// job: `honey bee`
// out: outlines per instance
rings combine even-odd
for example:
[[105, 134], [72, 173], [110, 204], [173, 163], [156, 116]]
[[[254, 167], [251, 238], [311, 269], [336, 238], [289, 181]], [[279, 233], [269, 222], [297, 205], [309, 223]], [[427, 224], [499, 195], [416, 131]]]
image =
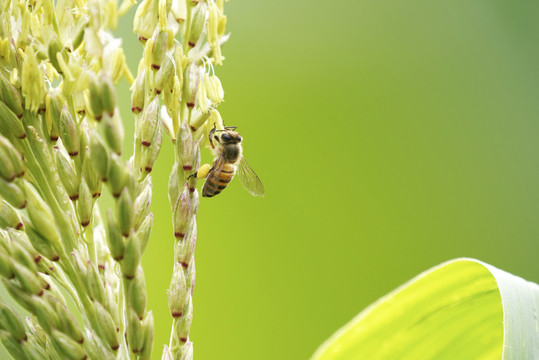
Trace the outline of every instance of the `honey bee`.
[[215, 126], [209, 133], [209, 140], [211, 147], [215, 150], [216, 156], [211, 169], [204, 171], [202, 168], [192, 175], [201, 178], [206, 178], [202, 191], [202, 197], [212, 197], [222, 192], [228, 185], [233, 178], [237, 170], [239, 179], [244, 189], [254, 196], [264, 196], [264, 188], [260, 180], [256, 174], [247, 163], [243, 156], [241, 143], [243, 139], [238, 132], [234, 131], [238, 128], [234, 126], [225, 127], [223, 130], [217, 130]]

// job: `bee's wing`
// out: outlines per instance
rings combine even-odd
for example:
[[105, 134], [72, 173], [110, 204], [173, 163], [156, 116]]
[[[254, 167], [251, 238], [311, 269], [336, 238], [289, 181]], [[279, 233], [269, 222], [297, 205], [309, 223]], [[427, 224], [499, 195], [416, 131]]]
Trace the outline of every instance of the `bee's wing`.
[[260, 180], [256, 174], [248, 164], [243, 156], [242, 156], [239, 163], [238, 170], [238, 176], [241, 183], [245, 190], [247, 190], [251, 195], [264, 197], [264, 187]]

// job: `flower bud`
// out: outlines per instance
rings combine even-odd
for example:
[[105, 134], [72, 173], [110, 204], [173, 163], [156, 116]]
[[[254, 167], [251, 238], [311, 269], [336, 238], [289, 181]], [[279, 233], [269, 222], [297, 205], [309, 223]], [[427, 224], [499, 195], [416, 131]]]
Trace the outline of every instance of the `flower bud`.
[[127, 307], [127, 339], [130, 346], [132, 353], [136, 354], [142, 351], [144, 344], [144, 340], [145, 334], [143, 326], [137, 315], [131, 307]]
[[38, 61], [33, 51], [33, 47], [30, 46], [26, 48], [26, 58], [22, 65], [22, 78], [21, 83], [22, 89], [22, 93], [25, 99], [25, 108], [36, 114], [39, 109], [40, 109], [41, 105], [45, 103], [46, 91], [45, 92], [44, 76], [39, 66]]
[[48, 205], [44, 201], [32, 185], [25, 183], [25, 191], [28, 202], [28, 214], [32, 223], [41, 235], [55, 246], [60, 245], [60, 241], [55, 222], [52, 212]]
[[60, 324], [58, 329], [69, 336], [73, 340], [80, 344], [84, 343], [84, 338], [79, 325], [76, 321], [63, 303], [57, 299], [51, 300], [55, 306], [56, 314], [58, 314], [58, 319]]
[[62, 69], [57, 58], [58, 54], [63, 57], [63, 62], [67, 62], [68, 60], [64, 55], [63, 51], [64, 49], [58, 38], [53, 32], [49, 40], [48, 49], [48, 58], [50, 62], [59, 74], [64, 74]]
[[80, 184], [79, 195], [79, 199], [77, 204], [80, 222], [81, 226], [85, 227], [89, 225], [92, 218], [93, 208], [94, 203], [92, 195], [88, 186], [84, 178], [82, 178]]
[[124, 256], [125, 247], [123, 238], [118, 226], [114, 218], [111, 210], [107, 210], [107, 241], [112, 258], [117, 261], [120, 261]]
[[[210, 108], [210, 105], [208, 100], [207, 93], [206, 85], [205, 81], [200, 81], [198, 85], [196, 100], [196, 104], [198, 109], [203, 113], [207, 113]], [[207, 76], [207, 74], [204, 75]]]
[[60, 120], [60, 116], [62, 108], [66, 105], [66, 101], [58, 90], [54, 91], [51, 90], [49, 94], [46, 97], [46, 109], [45, 118], [50, 139], [52, 142], [56, 142], [59, 136]]
[[155, 76], [154, 85], [156, 93], [160, 94], [164, 88], [168, 86], [170, 89], [173, 85], [174, 77], [175, 70], [174, 72], [174, 64], [171, 55], [165, 55], [162, 62], [160, 69], [156, 72]]
[[162, 30], [155, 34], [154, 39], [151, 55], [151, 68], [155, 70], [159, 70], [162, 64], [164, 59], [170, 43], [169, 38], [171, 35], [168, 31]]
[[154, 324], [153, 315], [151, 311], [147, 315], [143, 321], [144, 339], [143, 348], [141, 353], [139, 357], [140, 360], [150, 360], [153, 346], [154, 332]]
[[13, 265], [14, 273], [20, 284], [28, 293], [41, 296], [43, 293], [43, 284], [37, 274], [31, 270], [24, 266], [14, 261]]
[[147, 298], [145, 284], [144, 273], [140, 266], [137, 268], [136, 275], [131, 282], [130, 280], [128, 291], [128, 302], [139, 318], [142, 320], [144, 316], [146, 309]]
[[52, 261], [58, 261], [59, 259], [58, 251], [54, 248], [60, 245], [58, 244], [52, 244], [47, 240], [32, 226], [26, 227], [26, 232], [28, 236], [29, 240], [32, 245], [37, 251], [48, 259]]
[[183, 315], [179, 320], [175, 322], [175, 327], [174, 332], [177, 339], [181, 344], [185, 344], [188, 340], [193, 316], [193, 311], [192, 298], [189, 296], [184, 307]]
[[90, 73], [89, 78], [89, 107], [93, 116], [97, 120], [95, 121], [100, 121], [103, 115], [104, 109], [103, 103], [104, 99], [103, 88], [100, 83], [97, 77], [94, 73]]
[[31, 248], [30, 244], [28, 243], [28, 239], [24, 239], [23, 236], [24, 233], [18, 231], [13, 230], [9, 231], [11, 241], [11, 257], [18, 263], [22, 265], [33, 272], [37, 272], [36, 262], [39, 262], [41, 256], [37, 254], [35, 250]]
[[0, 178], [6, 181], [6, 182], [10, 182], [14, 180], [16, 176], [16, 173], [7, 150], [0, 146]]
[[187, 288], [191, 293], [192, 295], [194, 292], [195, 285], [196, 279], [196, 274], [195, 259], [196, 258], [192, 257], [188, 267], [187, 269], [186, 278], [186, 284]]
[[187, 234], [183, 240], [176, 243], [175, 248], [175, 258], [176, 262], [181, 264], [186, 269], [194, 255], [196, 244], [197, 236], [197, 232], [196, 221], [197, 220], [193, 219], [188, 229]]
[[123, 159], [119, 156], [113, 153], [111, 157], [111, 164], [109, 168], [109, 183], [111, 190], [111, 192], [116, 199], [121, 195], [122, 191], [126, 185], [128, 179], [128, 175]]
[[11, 167], [12, 167], [16, 177], [22, 177], [25, 173], [25, 167], [23, 161], [23, 157], [10, 141], [4, 137], [0, 135], [0, 147], [5, 153], [8, 157], [0, 160], [1, 161], [9, 160]]
[[87, 155], [83, 162], [82, 177], [85, 179], [91, 194], [93, 198], [98, 198], [101, 194], [102, 183], [96, 171], [91, 164], [91, 161]]
[[141, 224], [145, 219], [148, 215], [150, 209], [152, 194], [152, 183], [148, 182], [141, 192], [134, 201], [135, 230], [137, 230]]
[[200, 66], [193, 63], [185, 70], [185, 77], [183, 93], [186, 101], [187, 107], [192, 108], [196, 105], [195, 104], [199, 82], [202, 76], [201, 74], [204, 69]]
[[119, 347], [118, 334], [116, 330], [116, 326], [111, 316], [103, 306], [98, 302], [94, 301], [94, 305], [96, 309], [96, 317], [101, 334], [103, 338], [107, 343], [108, 345], [113, 351], [117, 351]]
[[152, 33], [156, 27], [158, 21], [156, 12], [152, 8], [154, 5], [154, 1], [144, 0], [137, 8], [134, 19], [133, 24], [133, 28], [134, 32], [138, 35], [139, 40], [144, 43], [152, 36]]
[[204, 79], [206, 91], [208, 96], [212, 103], [218, 105], [223, 101], [224, 97], [224, 91], [221, 83], [218, 77], [214, 75], [210, 76], [206, 74]]
[[11, 334], [7, 333], [2, 333], [4, 334], [0, 334], [0, 338], [4, 346], [13, 359], [27, 359], [27, 354], [24, 348], [22, 343], [16, 340]]
[[1, 276], [7, 279], [12, 279], [15, 275], [13, 269], [12, 263], [8, 255], [3, 252], [0, 252], [0, 276]]
[[192, 11], [191, 28], [190, 26], [189, 37], [188, 42], [189, 46], [194, 47], [198, 41], [202, 32], [206, 20], [207, 10], [207, 6], [205, 2], [199, 2]]
[[170, 311], [173, 318], [180, 318], [183, 314], [183, 310], [188, 294], [188, 290], [186, 285], [186, 281], [184, 271], [182, 266], [175, 263], [172, 277], [168, 295], [168, 302]]
[[138, 240], [140, 248], [140, 253], [143, 254], [148, 243], [150, 237], [151, 231], [153, 224], [153, 215], [151, 212], [145, 219], [140, 226], [136, 232], [136, 236]]
[[108, 77], [104, 77], [102, 83], [102, 102], [103, 108], [111, 117], [114, 113], [117, 101], [116, 96], [116, 91], [112, 82]]
[[[169, 177], [168, 190], [168, 194], [169, 202], [171, 205], [173, 211], [174, 207], [179, 195], [179, 183], [178, 178], [180, 175], [183, 183], [184, 178], [183, 171], [175, 162], [174, 164]], [[179, 167], [180, 171], [177, 171]]]
[[147, 147], [150, 146], [153, 139], [157, 130], [159, 119], [159, 101], [157, 96], [155, 96], [145, 109], [143, 114], [141, 118], [141, 133], [140, 133], [142, 145]]
[[139, 114], [144, 108], [145, 88], [145, 84], [146, 78], [144, 69], [142, 68], [136, 78], [135, 81], [131, 87], [132, 94], [131, 99], [131, 111], [136, 114]]
[[134, 224], [134, 219], [133, 202], [129, 193], [127, 189], [124, 189], [121, 194], [117, 203], [117, 216], [119, 225], [123, 236], [127, 237], [129, 236]]
[[120, 116], [118, 112], [111, 116], [105, 115], [103, 120], [105, 139], [108, 145], [117, 155], [121, 155], [124, 137], [124, 130]]
[[23, 228], [24, 225], [18, 211], [13, 208], [8, 202], [2, 201], [0, 204], [0, 227], [5, 229], [10, 227], [18, 230]]
[[42, 299], [38, 297], [33, 297], [22, 289], [16, 282], [10, 281], [4, 281], [3, 283], [6, 289], [13, 299], [17, 299], [18, 304], [22, 306], [26, 310], [30, 312], [34, 312], [33, 309], [33, 299]]
[[79, 137], [78, 127], [74, 120], [73, 116], [66, 106], [64, 107], [61, 112], [60, 116], [59, 131], [60, 136], [65, 147], [71, 157], [74, 157], [78, 155], [80, 146]]
[[175, 19], [178, 23], [182, 23], [186, 20], [187, 12], [186, 1], [180, 0], [172, 0], [172, 2], [171, 11]]
[[89, 156], [92, 164], [98, 175], [103, 182], [106, 182], [108, 174], [109, 168], [109, 155], [106, 147], [103, 141], [97, 132], [93, 132], [90, 136], [89, 152]]
[[94, 300], [104, 304], [105, 298], [105, 293], [103, 284], [101, 280], [97, 269], [94, 264], [93, 265], [89, 260], [87, 264], [86, 279], [86, 287], [88, 291], [88, 294], [91, 300]]
[[133, 234], [128, 238], [126, 239], [126, 243], [125, 248], [124, 257], [121, 263], [121, 267], [123, 275], [128, 279], [133, 279], [135, 275], [141, 259], [140, 246], [135, 234]]
[[176, 152], [179, 157], [180, 163], [184, 171], [191, 171], [193, 168], [193, 163], [195, 159], [194, 144], [192, 136], [191, 130], [186, 123], [182, 123], [181, 129], [180, 140], [176, 144]]
[[83, 348], [82, 344], [78, 343], [72, 339], [68, 336], [61, 332], [53, 329], [50, 338], [53, 344], [55, 349], [58, 353], [63, 359], [76, 360], [82, 360], [87, 358]]
[[164, 345], [164, 349], [163, 351], [161, 360], [174, 360], [174, 357], [173, 357], [171, 352], [167, 345]]
[[192, 342], [187, 342], [186, 344], [180, 347], [178, 354], [175, 359], [182, 360], [192, 360], [193, 358], [193, 347]]
[[141, 168], [148, 174], [152, 171], [154, 165], [160, 151], [162, 143], [162, 130], [160, 126], [158, 126], [154, 137], [152, 140], [151, 146], [147, 147], [143, 147], [142, 150]]
[[[162, 106], [161, 109], [160, 116], [161, 122], [165, 131], [165, 132], [171, 139], [174, 144], [176, 142], [176, 140], [173, 121], [171, 117], [170, 117], [168, 113], [167, 108], [169, 105], [165, 106]], [[179, 102], [175, 99], [178, 104]], [[166, 104], [166, 99], [165, 102]]]
[[178, 239], [183, 239], [185, 235], [188, 226], [191, 219], [191, 204], [189, 195], [189, 191], [188, 187], [184, 187], [184, 191], [180, 195], [175, 204], [173, 212], [174, 232], [174, 236]]
[[0, 194], [4, 199], [6, 201], [13, 206], [18, 209], [22, 209], [26, 207], [27, 203], [26, 197], [23, 192], [15, 182], [7, 182], [0, 178]]
[[0, 128], [2, 135], [11, 134], [16, 137], [20, 139], [26, 138], [26, 134], [21, 121], [17, 117], [15, 113], [5, 104], [0, 100]]
[[60, 179], [69, 197], [73, 201], [79, 198], [79, 187], [80, 179], [72, 165], [70, 159], [64, 156], [62, 152], [57, 150], [55, 153], [56, 160], [56, 164], [60, 177]]
[[0, 328], [8, 332], [19, 342], [26, 341], [27, 337], [23, 322], [15, 312], [11, 308], [4, 304], [0, 304]]
[[20, 119], [23, 115], [22, 100], [21, 96], [19, 92], [9, 81], [4, 75], [0, 75], [0, 93], [3, 101], [14, 114]]

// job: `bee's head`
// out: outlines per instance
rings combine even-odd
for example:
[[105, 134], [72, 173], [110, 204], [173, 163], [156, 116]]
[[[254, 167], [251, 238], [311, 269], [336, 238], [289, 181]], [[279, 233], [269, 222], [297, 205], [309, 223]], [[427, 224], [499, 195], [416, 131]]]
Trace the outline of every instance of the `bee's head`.
[[237, 132], [233, 131], [224, 131], [220, 136], [220, 140], [221, 144], [225, 145], [226, 144], [237, 144], [241, 143], [242, 139], [241, 135]]

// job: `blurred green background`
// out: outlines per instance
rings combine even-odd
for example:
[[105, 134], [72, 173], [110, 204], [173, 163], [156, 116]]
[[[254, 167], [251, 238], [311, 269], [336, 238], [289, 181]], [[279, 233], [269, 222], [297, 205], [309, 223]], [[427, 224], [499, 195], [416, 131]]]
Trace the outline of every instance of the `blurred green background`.
[[[245, 156], [267, 187], [265, 199], [252, 198], [236, 180], [224, 193], [213, 199], [201, 198], [196, 263], [195, 313], [191, 335], [197, 359], [307, 359], [329, 335], [369, 304], [422, 271], [448, 259], [465, 256], [477, 258], [532, 281], [539, 282], [539, 13], [538, 1], [364, 1], [233, 1], [225, 4], [231, 38], [223, 50], [227, 60], [217, 71], [226, 92], [224, 104], [219, 108], [226, 124], [235, 124], [243, 136]], [[162, 343], [168, 343], [170, 321], [165, 294], [172, 269], [172, 227], [166, 189], [173, 154], [171, 145], [164, 147], [153, 175], [155, 227], [144, 261], [150, 304], [157, 324], [155, 360], [159, 358]], [[132, 47], [132, 60], [139, 58], [141, 47], [127, 31]]]
[[[216, 69], [227, 94], [220, 109], [226, 124], [236, 125], [244, 138], [245, 156], [267, 187], [265, 199], [252, 198], [236, 180], [217, 198], [201, 198], [196, 258], [197, 274], [194, 318], [191, 335], [197, 360], [222, 359], [306, 359], [331, 334], [369, 304], [422, 271], [453, 257], [474, 257], [532, 281], [539, 282], [539, 67], [539, 2], [530, 0], [510, 2], [500, 0], [454, 1], [289, 1], [233, 0], [225, 8], [232, 37], [224, 47], [225, 65]], [[156, 325], [154, 359], [160, 359], [162, 344], [168, 343], [171, 323], [166, 296], [172, 270], [173, 242], [170, 208], [167, 197], [168, 176], [173, 160], [172, 145], [167, 142], [154, 169], [154, 231], [143, 261], [148, 289], [149, 308], [153, 310]], [[125, 17], [117, 33], [122, 35], [133, 73], [143, 50], [131, 30], [131, 18]], [[123, 82], [123, 117], [129, 134], [132, 125], [127, 84]]]

